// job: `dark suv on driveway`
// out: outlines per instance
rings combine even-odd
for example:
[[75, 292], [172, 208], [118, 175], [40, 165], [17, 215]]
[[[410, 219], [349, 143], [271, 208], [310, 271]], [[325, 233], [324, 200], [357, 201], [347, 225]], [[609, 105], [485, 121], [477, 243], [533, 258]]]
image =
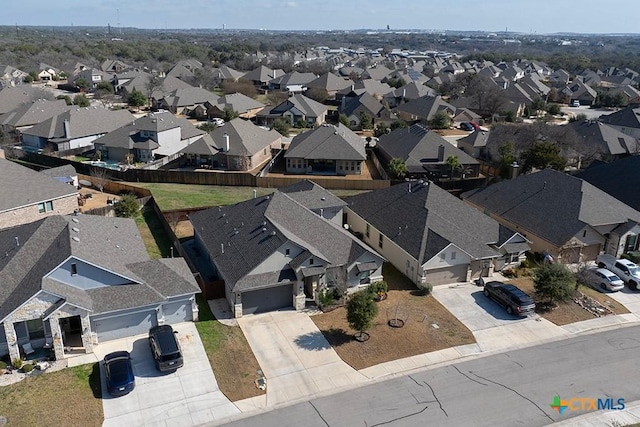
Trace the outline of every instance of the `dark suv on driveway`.
[[157, 369], [162, 372], [169, 372], [174, 371], [183, 366], [183, 357], [179, 343], [176, 334], [170, 325], [162, 325], [151, 328], [149, 332], [149, 342], [152, 354], [154, 358]]
[[484, 294], [500, 304], [506, 308], [507, 313], [514, 314], [524, 317], [534, 313], [535, 308], [535, 304], [532, 298], [514, 285], [496, 281], [491, 281], [484, 284]]

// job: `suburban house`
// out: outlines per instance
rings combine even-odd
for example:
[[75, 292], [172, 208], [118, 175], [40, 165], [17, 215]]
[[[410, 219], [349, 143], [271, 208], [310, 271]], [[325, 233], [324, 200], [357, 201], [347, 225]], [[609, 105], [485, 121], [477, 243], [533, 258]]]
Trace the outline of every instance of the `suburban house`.
[[16, 86], [4, 87], [0, 92], [0, 114], [5, 114], [14, 110], [24, 104], [32, 104], [33, 102], [43, 98], [46, 93], [42, 88], [35, 87], [28, 85], [22, 85], [20, 86]]
[[271, 126], [276, 119], [287, 119], [292, 125], [296, 125], [301, 121], [310, 127], [315, 127], [320, 125], [325, 122], [327, 111], [327, 107], [320, 103], [301, 94], [297, 94], [290, 97], [281, 103], [272, 108], [267, 107], [255, 115], [258, 123]]
[[4, 114], [0, 115], [0, 124], [3, 130], [10, 132], [15, 131], [19, 131], [37, 124], [50, 118], [56, 116], [73, 108], [72, 106], [67, 105], [64, 100], [38, 100], [31, 103], [25, 103]]
[[436, 96], [436, 91], [432, 88], [416, 82], [412, 82], [383, 95], [383, 100], [390, 108], [394, 108], [411, 100], [427, 96]]
[[169, 94], [159, 99], [156, 106], [161, 109], [165, 109], [175, 114], [179, 114], [190, 115], [193, 110], [207, 103], [214, 104], [217, 102], [218, 96], [208, 90], [198, 87], [189, 87], [187, 88], [177, 89]]
[[489, 131], [482, 131], [478, 130], [472, 132], [468, 135], [462, 138], [458, 139], [457, 143], [457, 147], [464, 152], [472, 157], [476, 159], [485, 159], [486, 157], [485, 149], [489, 136]]
[[344, 209], [349, 230], [378, 252], [415, 284], [430, 283], [434, 285], [458, 282], [466, 282], [481, 276], [490, 276], [494, 270], [500, 270], [506, 265], [519, 262], [529, 247], [524, 237], [472, 208], [432, 182], [419, 180], [405, 183], [345, 198], [348, 206]]
[[208, 134], [203, 136], [180, 151], [186, 156], [188, 164], [198, 166], [207, 166], [217, 169], [247, 171], [262, 165], [271, 158], [271, 148], [281, 148], [282, 142], [282, 137], [277, 131], [264, 129], [240, 118], [236, 118]]
[[463, 193], [462, 197], [465, 202], [504, 225], [518, 231], [530, 241], [531, 251], [539, 253], [547, 253], [562, 263], [575, 263], [595, 260], [598, 254], [605, 250], [617, 256], [621, 252], [611, 250], [611, 246], [617, 246], [619, 241], [626, 241], [629, 236], [636, 236], [640, 231], [640, 213], [586, 181], [551, 169], [546, 169], [541, 171], [497, 183], [484, 188]]
[[431, 121], [437, 112], [445, 112], [448, 116], [453, 117], [457, 108], [443, 100], [440, 96], [432, 96], [428, 95], [414, 99], [395, 108], [395, 110], [402, 119], [408, 122], [424, 121], [426, 122]]
[[60, 75], [60, 70], [45, 63], [39, 63], [38, 79], [44, 81], [50, 81], [55, 79]]
[[274, 70], [268, 67], [262, 65], [250, 71], [237, 79], [240, 80], [249, 80], [252, 84], [258, 88], [267, 88], [269, 82], [277, 77], [284, 75], [284, 71], [280, 70]]
[[293, 72], [284, 74], [269, 81], [268, 86], [269, 90], [277, 90], [287, 92], [291, 94], [301, 93], [307, 90], [307, 84], [318, 77], [312, 73], [302, 73], [295, 71]]
[[8, 353], [11, 360], [22, 357], [22, 347], [29, 343], [32, 348], [50, 348], [59, 360], [77, 352], [92, 353], [95, 344], [114, 339], [147, 333], [151, 326], [196, 320], [199, 315], [194, 295], [201, 291], [183, 258], [169, 258], [150, 260], [134, 220], [87, 215], [56, 216], [0, 231], [0, 248], [5, 255], [0, 261], [0, 277], [3, 285], [0, 294], [0, 353]]
[[122, 162], [132, 157], [134, 162], [150, 162], [159, 157], [174, 155], [206, 133], [196, 127], [184, 118], [179, 118], [168, 112], [161, 113], [150, 113], [140, 118], [132, 120], [109, 133], [94, 141], [95, 151], [101, 151], [103, 158]]
[[61, 182], [45, 174], [40, 173], [11, 161], [0, 158], [0, 190], [1, 194], [0, 201], [0, 230], [22, 224], [33, 222], [52, 215], [66, 215], [74, 213], [78, 208], [78, 195], [76, 187]]
[[228, 109], [238, 114], [239, 117], [246, 119], [250, 119], [256, 116], [261, 110], [265, 108], [265, 104], [259, 102], [241, 93], [234, 93], [218, 97], [214, 103], [207, 103], [202, 106], [202, 111], [199, 110], [199, 107], [194, 110], [194, 114], [198, 117], [217, 118], [224, 118], [226, 114], [225, 110]]
[[609, 115], [601, 116], [600, 121], [615, 128], [624, 134], [629, 135], [637, 139], [640, 139], [640, 108], [627, 107]]
[[363, 139], [341, 123], [336, 126], [326, 124], [312, 130], [299, 134], [293, 138], [284, 156], [286, 160], [286, 172], [296, 174], [345, 175], [361, 175], [363, 164], [366, 160], [366, 154]]
[[572, 131], [576, 134], [575, 140], [581, 141], [576, 148], [582, 158], [587, 164], [592, 160], [612, 161], [618, 158], [636, 154], [640, 151], [640, 140], [624, 133], [610, 125], [594, 120], [573, 121], [565, 126]]
[[26, 146], [42, 149], [51, 144], [55, 151], [61, 151], [79, 148], [91, 149], [95, 140], [108, 133], [134, 120], [134, 116], [127, 110], [114, 110], [98, 107], [74, 107], [69, 110], [45, 120], [22, 132], [22, 143]]
[[[335, 222], [335, 218], [341, 218], [342, 202], [326, 190], [307, 184], [291, 190], [277, 191], [271, 195], [255, 198], [233, 205], [199, 211], [191, 214], [190, 219], [194, 227], [195, 243], [200, 252], [211, 263], [216, 277], [224, 281], [226, 298], [235, 317], [253, 313], [293, 307], [297, 310], [304, 309], [307, 300], [316, 301], [321, 292], [331, 291], [336, 287], [341, 293], [355, 290], [381, 278], [383, 258], [374, 252]], [[324, 217], [324, 209], [330, 217]]]
[[29, 74], [21, 70], [9, 65], [0, 65], [0, 88], [6, 88], [11, 87], [18, 86], [22, 85], [24, 80]]
[[389, 121], [391, 117], [390, 111], [383, 106], [380, 101], [367, 92], [363, 92], [362, 94], [356, 97], [343, 97], [338, 112], [345, 115], [347, 118], [351, 127], [357, 127], [361, 126], [361, 120], [364, 114], [371, 119], [371, 124], [374, 125], [378, 119]]
[[[479, 177], [480, 162], [454, 146], [444, 138], [420, 124], [414, 124], [407, 128], [398, 128], [388, 134], [382, 135], [376, 145], [376, 149], [382, 162], [388, 165], [392, 159], [398, 158], [404, 161], [407, 168], [407, 176], [414, 178], [425, 178], [437, 181], [447, 177], [455, 176], [463, 178]], [[452, 156], [457, 158], [460, 166], [457, 170], [452, 171], [447, 159]]]
[[93, 90], [99, 83], [104, 82], [110, 82], [112, 75], [108, 73], [98, 69], [92, 68], [87, 68], [80, 71], [74, 75], [69, 78], [69, 82], [77, 85], [79, 80], [85, 80], [88, 84], [87, 90]]
[[335, 99], [337, 92], [346, 88], [350, 87], [353, 82], [350, 80], [343, 78], [332, 73], [328, 72], [320, 76], [314, 80], [306, 84], [306, 85], [309, 90], [314, 89], [321, 89], [326, 91], [328, 95], [329, 99]]

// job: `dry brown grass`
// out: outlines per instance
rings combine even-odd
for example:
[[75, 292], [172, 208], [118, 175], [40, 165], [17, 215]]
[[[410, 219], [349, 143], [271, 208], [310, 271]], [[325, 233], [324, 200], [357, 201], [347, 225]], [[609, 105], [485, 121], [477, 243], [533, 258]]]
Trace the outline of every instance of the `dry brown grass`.
[[[379, 312], [369, 333], [371, 338], [363, 344], [354, 339], [355, 331], [350, 328], [346, 319], [346, 310], [342, 307], [325, 314], [313, 316], [312, 319], [342, 359], [357, 370], [385, 362], [451, 347], [475, 342], [472, 333], [432, 296], [419, 296], [414, 286], [396, 270], [386, 264], [385, 269], [385, 279], [389, 286], [388, 298], [378, 303]], [[388, 325], [388, 321], [396, 317], [396, 310], [398, 318], [406, 321], [403, 328], [393, 328]]]
[[[538, 312], [541, 316], [559, 326], [581, 321], [593, 319], [595, 315], [591, 313], [573, 301], [572, 300], [564, 303], [559, 303], [557, 307], [550, 311], [544, 312]], [[621, 314], [630, 312], [624, 306], [613, 300], [605, 294], [599, 292], [591, 288], [581, 286], [580, 291], [594, 299], [615, 312], [615, 314]], [[508, 280], [533, 297], [538, 303], [538, 299], [535, 294], [535, 290], [533, 281], [531, 277], [521, 277]]]
[[44, 374], [27, 378], [17, 383], [0, 388], [0, 415], [6, 417], [10, 426], [101, 426], [104, 418], [101, 397], [100, 369], [99, 364], [95, 363]]

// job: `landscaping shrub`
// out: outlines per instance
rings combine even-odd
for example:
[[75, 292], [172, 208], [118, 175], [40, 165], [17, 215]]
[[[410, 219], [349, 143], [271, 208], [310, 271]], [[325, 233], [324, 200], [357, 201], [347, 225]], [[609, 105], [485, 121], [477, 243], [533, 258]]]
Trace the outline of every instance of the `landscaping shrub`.
[[15, 369], [19, 369], [22, 367], [23, 361], [19, 358], [17, 358], [12, 361], [12, 365]]
[[326, 288], [320, 292], [318, 298], [321, 306], [324, 307], [331, 305], [332, 305], [335, 300], [334, 296], [334, 292], [333, 292], [327, 288]]
[[430, 283], [421, 283], [417, 285], [421, 295], [425, 296], [431, 294], [431, 293], [433, 289], [433, 285]]
[[370, 284], [369, 289], [370, 292], [374, 294], [385, 293], [388, 291], [388, 286], [386, 282], [387, 281], [377, 281], [375, 282]]
[[0, 361], [0, 370], [5, 369], [6, 369], [7, 365], [8, 364], [3, 361]]
[[622, 258], [628, 259], [628, 260], [637, 264], [640, 263], [640, 252], [634, 251], [633, 252], [629, 252], [622, 254]]
[[123, 195], [121, 199], [114, 204], [116, 216], [121, 217], [130, 218], [134, 218], [138, 215], [140, 211], [140, 207], [134, 194], [130, 193]]
[[30, 372], [34, 369], [34, 365], [30, 364], [25, 364], [22, 366], [22, 370], [24, 373], [28, 373]]

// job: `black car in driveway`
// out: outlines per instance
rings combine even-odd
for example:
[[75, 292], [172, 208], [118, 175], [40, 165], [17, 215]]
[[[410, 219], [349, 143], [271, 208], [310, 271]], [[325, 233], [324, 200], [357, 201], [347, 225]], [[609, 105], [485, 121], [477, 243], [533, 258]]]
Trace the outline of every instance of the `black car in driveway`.
[[104, 365], [106, 376], [106, 381], [108, 392], [114, 397], [125, 395], [132, 391], [135, 386], [135, 379], [132, 367], [130, 354], [126, 351], [119, 351], [117, 352], [109, 353], [104, 358]]
[[162, 372], [169, 372], [174, 371], [183, 366], [183, 357], [176, 333], [170, 325], [159, 325], [150, 329], [149, 334], [149, 342], [152, 354], [154, 358], [157, 369]]
[[534, 313], [535, 308], [535, 304], [532, 298], [527, 294], [514, 285], [496, 281], [485, 282], [484, 289], [484, 294], [497, 302], [506, 308], [507, 313], [514, 314], [524, 317]]

